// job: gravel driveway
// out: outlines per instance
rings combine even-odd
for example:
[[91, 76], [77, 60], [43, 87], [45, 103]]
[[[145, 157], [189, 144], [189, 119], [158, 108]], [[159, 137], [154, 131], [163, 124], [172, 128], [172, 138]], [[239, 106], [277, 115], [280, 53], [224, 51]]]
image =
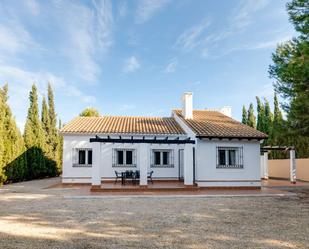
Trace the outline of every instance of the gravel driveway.
[[130, 198], [83, 199], [63, 198], [73, 189], [44, 189], [60, 179], [48, 179], [4, 186], [0, 191], [0, 248], [70, 248], [74, 249], [89, 248], [201, 248], [309, 248], [309, 188], [304, 187], [298, 190], [294, 188], [298, 195], [286, 197], [259, 197], [183, 198]]

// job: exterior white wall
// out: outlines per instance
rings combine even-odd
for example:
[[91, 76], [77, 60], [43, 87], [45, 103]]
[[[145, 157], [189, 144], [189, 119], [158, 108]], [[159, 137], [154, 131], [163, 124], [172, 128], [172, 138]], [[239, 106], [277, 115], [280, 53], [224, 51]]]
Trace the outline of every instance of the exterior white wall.
[[[101, 156], [100, 173], [102, 180], [107, 179], [113, 179], [115, 175], [114, 171], [136, 170], [140, 169], [140, 158], [144, 158], [145, 156], [149, 156], [153, 149], [167, 149], [172, 150], [173, 156], [174, 167], [170, 168], [164, 168], [152, 167], [149, 162], [147, 167], [149, 171], [154, 170], [153, 179], [178, 179], [179, 175], [179, 158], [178, 154], [179, 149], [184, 149], [184, 145], [170, 144], [148, 144], [149, 148], [146, 153], [149, 155], [139, 155], [145, 151], [140, 149], [140, 147], [146, 144], [116, 143], [101, 143]], [[74, 148], [92, 148], [93, 144], [89, 142], [89, 139], [94, 137], [94, 135], [64, 135], [63, 154], [63, 168], [62, 183], [91, 183], [92, 167], [73, 167], [73, 158]], [[113, 163], [112, 150], [117, 149], [136, 149], [136, 157], [137, 167], [112, 167]], [[162, 139], [166, 136], [157, 136], [157, 139]], [[173, 135], [168, 137], [172, 139]], [[125, 138], [127, 137], [123, 136], [121, 137]], [[136, 139], [138, 136], [134, 136]], [[93, 153], [93, 159], [95, 156]]]
[[[260, 186], [260, 145], [258, 141], [241, 141], [207, 140], [197, 140], [196, 148], [196, 183], [200, 186]], [[217, 160], [216, 156], [217, 154], [217, 147], [243, 147], [243, 169], [216, 169]]]

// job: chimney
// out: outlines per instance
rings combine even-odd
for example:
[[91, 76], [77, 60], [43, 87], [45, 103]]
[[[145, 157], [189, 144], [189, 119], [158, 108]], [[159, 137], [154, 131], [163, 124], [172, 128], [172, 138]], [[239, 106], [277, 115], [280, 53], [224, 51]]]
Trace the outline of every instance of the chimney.
[[185, 92], [182, 97], [182, 116], [186, 119], [192, 119], [193, 117], [193, 110], [192, 97], [192, 93], [190, 92]]
[[232, 117], [232, 110], [231, 106], [223, 106], [225, 107], [221, 108], [220, 112], [225, 115], [229, 117]]

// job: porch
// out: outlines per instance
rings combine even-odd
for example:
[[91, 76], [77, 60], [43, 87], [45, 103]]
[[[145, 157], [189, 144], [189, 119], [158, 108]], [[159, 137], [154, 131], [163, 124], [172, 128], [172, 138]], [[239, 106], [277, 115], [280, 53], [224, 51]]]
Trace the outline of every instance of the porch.
[[[142, 189], [157, 190], [184, 189], [188, 186], [194, 187], [194, 147], [195, 141], [185, 137], [166, 137], [162, 136], [146, 137], [112, 137], [108, 136], [105, 138], [97, 137], [89, 139], [92, 146], [92, 160], [91, 179], [92, 191], [115, 191], [137, 190]], [[116, 184], [110, 181], [114, 172], [116, 178], [120, 180]], [[154, 173], [154, 178], [160, 178], [160, 181], [152, 182], [150, 172]], [[183, 182], [177, 181], [166, 181], [166, 179], [178, 179], [178, 176], [183, 178]]]

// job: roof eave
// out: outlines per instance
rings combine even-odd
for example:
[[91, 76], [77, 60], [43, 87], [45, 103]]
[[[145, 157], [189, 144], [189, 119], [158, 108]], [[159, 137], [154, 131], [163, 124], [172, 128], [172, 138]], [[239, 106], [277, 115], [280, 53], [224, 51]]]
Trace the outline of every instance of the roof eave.
[[220, 139], [218, 140], [226, 139], [231, 140], [235, 139], [242, 140], [260, 140], [258, 141], [266, 139], [269, 136], [263, 137], [258, 137], [250, 136], [252, 137], [246, 136], [218, 136], [202, 135], [198, 135], [195, 137], [201, 139], [206, 138], [211, 140], [212, 139]]

